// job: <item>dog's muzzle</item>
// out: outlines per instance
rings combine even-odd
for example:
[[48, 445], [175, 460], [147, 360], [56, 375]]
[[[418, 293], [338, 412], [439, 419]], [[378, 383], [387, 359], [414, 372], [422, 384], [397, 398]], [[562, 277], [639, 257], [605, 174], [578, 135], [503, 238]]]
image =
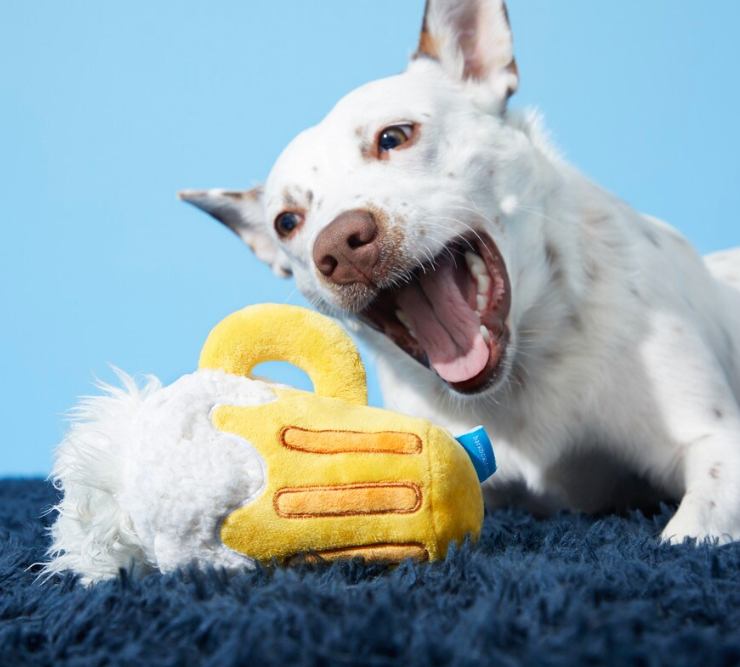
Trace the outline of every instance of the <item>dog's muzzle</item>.
[[[456, 392], [468, 394], [477, 393], [495, 385], [502, 375], [503, 358], [510, 336], [508, 321], [511, 302], [511, 290], [505, 263], [495, 243], [484, 232], [461, 236], [448, 243], [434, 259], [411, 270], [395, 270], [385, 264], [398, 264], [398, 260], [383, 260], [381, 233], [372, 214], [365, 211], [349, 211], [340, 215], [318, 235], [312, 254], [317, 269], [332, 287], [339, 288], [348, 298], [360, 288], [365, 305], [356, 313], [360, 320], [384, 334], [405, 352], [425, 366], [432, 369]], [[379, 274], [391, 272], [393, 281], [380, 281]]]

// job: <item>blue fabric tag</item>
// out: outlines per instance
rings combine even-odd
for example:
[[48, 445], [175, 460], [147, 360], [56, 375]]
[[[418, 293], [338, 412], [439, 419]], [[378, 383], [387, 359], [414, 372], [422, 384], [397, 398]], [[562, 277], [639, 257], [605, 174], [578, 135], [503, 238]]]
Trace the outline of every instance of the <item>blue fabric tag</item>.
[[455, 438], [463, 447], [471, 458], [473, 464], [481, 484], [495, 473], [497, 468], [491, 441], [485, 430], [481, 425]]

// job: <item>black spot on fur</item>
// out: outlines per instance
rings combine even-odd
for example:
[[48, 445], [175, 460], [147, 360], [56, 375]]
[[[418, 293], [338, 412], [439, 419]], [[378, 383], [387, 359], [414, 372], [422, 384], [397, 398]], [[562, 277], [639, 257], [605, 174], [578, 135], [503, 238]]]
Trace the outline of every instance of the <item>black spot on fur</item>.
[[714, 407], [713, 412], [716, 418], [718, 419], [722, 419], [724, 416], [723, 411], [718, 408]]
[[314, 194], [312, 190], [308, 190], [306, 194], [306, 198], [309, 205], [309, 207], [312, 203], [314, 198]]

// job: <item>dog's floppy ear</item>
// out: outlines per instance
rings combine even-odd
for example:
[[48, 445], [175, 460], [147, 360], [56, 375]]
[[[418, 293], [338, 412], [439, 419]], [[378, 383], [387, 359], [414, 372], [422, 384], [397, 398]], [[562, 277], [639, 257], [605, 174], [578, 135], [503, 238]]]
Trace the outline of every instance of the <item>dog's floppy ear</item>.
[[184, 190], [178, 193], [178, 198], [190, 203], [208, 213], [236, 233], [252, 250], [259, 259], [269, 264], [274, 272], [280, 277], [289, 277], [292, 272], [287, 259], [275, 240], [268, 233], [262, 202], [262, 186], [245, 191], [231, 191], [223, 189], [195, 190]]
[[498, 105], [502, 111], [508, 99], [518, 89], [519, 77], [513, 50], [513, 42], [506, 6], [503, 0], [427, 0], [419, 45], [413, 58], [428, 57], [437, 60], [448, 74], [459, 80], [484, 83], [494, 94]]

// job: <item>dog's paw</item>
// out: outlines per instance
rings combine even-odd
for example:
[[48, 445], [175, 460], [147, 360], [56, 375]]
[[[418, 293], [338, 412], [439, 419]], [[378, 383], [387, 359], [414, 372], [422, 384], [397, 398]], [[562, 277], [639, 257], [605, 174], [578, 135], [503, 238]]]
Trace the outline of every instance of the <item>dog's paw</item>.
[[661, 541], [668, 544], [675, 545], [683, 544], [687, 539], [692, 540], [696, 546], [706, 542], [719, 545], [740, 541], [740, 526], [726, 524], [734, 522], [721, 521], [721, 517], [711, 516], [706, 512], [688, 505], [684, 502], [662, 532]]

